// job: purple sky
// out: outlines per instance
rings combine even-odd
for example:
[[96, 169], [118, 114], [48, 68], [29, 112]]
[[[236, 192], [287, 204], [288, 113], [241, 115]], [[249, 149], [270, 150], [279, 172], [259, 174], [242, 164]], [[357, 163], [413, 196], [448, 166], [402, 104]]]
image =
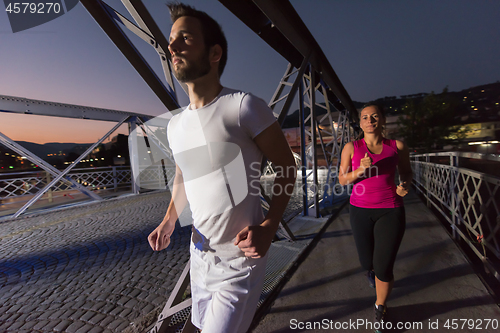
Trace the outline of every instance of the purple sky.
[[[500, 80], [500, 0], [416, 0], [410, 1], [390, 0], [380, 1], [356, 0], [344, 1], [310, 0], [292, 0], [291, 2], [320, 45], [353, 100], [365, 102], [376, 98], [442, 90], [446, 86], [453, 91]], [[78, 4], [73, 10], [57, 19], [26, 31], [13, 34], [4, 11], [0, 11], [0, 95], [5, 95], [159, 115], [166, 111], [161, 103], [82, 6]], [[274, 51], [216, 0], [184, 1], [207, 12], [222, 24], [229, 43], [229, 60], [221, 82], [225, 85], [251, 92], [269, 101], [288, 64]], [[13, 139], [40, 142], [94, 142], [115, 124], [0, 113], [0, 131]], [[168, 36], [171, 24], [164, 1], [144, 1], [162, 30]], [[139, 38], [130, 37], [161, 77], [161, 68], [155, 51]], [[123, 14], [129, 16], [119, 0], [107, 0], [108, 4]], [[181, 101], [184, 105], [187, 100], [183, 95]]]

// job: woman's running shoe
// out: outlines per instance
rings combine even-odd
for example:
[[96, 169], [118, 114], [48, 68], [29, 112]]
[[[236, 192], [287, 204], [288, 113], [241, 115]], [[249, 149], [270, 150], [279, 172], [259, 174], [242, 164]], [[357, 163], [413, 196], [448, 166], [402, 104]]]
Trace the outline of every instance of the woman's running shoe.
[[[374, 308], [375, 315], [375, 319], [378, 323], [383, 324], [380, 322], [384, 321], [385, 323], [385, 318], [387, 311], [387, 310], [386, 306], [382, 305], [378, 305], [378, 307], [375, 303]], [[383, 333], [385, 330], [384, 331], [382, 326], [380, 327], [375, 329], [374, 333]]]
[[383, 305], [374, 305], [375, 319], [379, 322], [383, 320], [384, 320], [385, 317], [387, 312], [387, 308]]

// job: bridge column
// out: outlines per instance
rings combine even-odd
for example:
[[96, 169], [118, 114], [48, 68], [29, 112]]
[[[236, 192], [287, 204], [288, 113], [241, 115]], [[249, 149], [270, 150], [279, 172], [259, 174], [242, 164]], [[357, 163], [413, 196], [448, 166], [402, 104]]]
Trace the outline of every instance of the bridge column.
[[[426, 182], [425, 181], [426, 195], [426, 204], [428, 208], [431, 208], [430, 195], [429, 186], [429, 182], [431, 178], [429, 174], [428, 174], [427, 174], [425, 178]], [[425, 161], [428, 163], [430, 163], [430, 156], [428, 155], [425, 156]], [[427, 173], [430, 173], [429, 172], [429, 168], [427, 165], [426, 169]]]
[[140, 178], [139, 159], [139, 155], [137, 143], [137, 138], [130, 137], [133, 135], [137, 136], [136, 127], [137, 129], [136, 116], [129, 122], [129, 151], [131, 170], [131, 179], [132, 193], [139, 194], [140, 190], [140, 183], [139, 176]]
[[456, 188], [456, 183], [458, 179], [458, 159], [459, 157], [457, 153], [452, 152], [450, 155], [450, 166], [452, 166], [450, 173], [450, 186], [449, 191], [451, 198], [450, 202], [452, 218], [452, 226], [451, 224], [452, 232], [452, 236], [456, 241], [459, 237], [456, 230], [460, 223], [460, 219], [458, 215], [459, 213], [459, 209], [458, 205], [459, 201], [458, 196], [458, 192]]

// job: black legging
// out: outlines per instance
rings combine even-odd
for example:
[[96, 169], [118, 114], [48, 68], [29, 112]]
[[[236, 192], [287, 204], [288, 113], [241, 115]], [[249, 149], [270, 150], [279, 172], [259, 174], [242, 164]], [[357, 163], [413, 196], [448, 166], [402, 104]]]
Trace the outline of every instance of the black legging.
[[395, 259], [405, 231], [405, 212], [404, 207], [390, 208], [362, 208], [350, 205], [350, 222], [357, 249], [360, 262], [363, 269], [368, 270], [374, 270], [378, 279], [384, 282], [389, 282], [394, 279], [393, 270]]

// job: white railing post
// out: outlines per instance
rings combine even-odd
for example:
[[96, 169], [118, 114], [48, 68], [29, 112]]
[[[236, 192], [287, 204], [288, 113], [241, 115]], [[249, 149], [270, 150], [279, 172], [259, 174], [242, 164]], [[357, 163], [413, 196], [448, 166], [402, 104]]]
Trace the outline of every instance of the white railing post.
[[[49, 188], [47, 192], [48, 198], [48, 202], [51, 203], [53, 202], [53, 197], [52, 188]], [[47, 183], [48, 185], [51, 181], [51, 174], [47, 171], [45, 171]]]
[[117, 190], [118, 181], [117, 178], [117, 172], [116, 168], [117, 168], [116, 166], [112, 166], [113, 185], [114, 192], [118, 191]]
[[450, 166], [452, 167], [450, 171], [450, 182], [449, 191], [451, 198], [450, 202], [451, 206], [450, 208], [452, 224], [451, 229], [452, 227], [452, 235], [454, 239], [457, 239], [457, 234], [456, 230], [457, 226], [460, 222], [460, 220], [457, 215], [459, 214], [457, 205], [458, 201], [457, 199], [458, 193], [456, 193], [456, 189], [457, 189], [456, 185], [458, 174], [458, 155], [452, 152], [450, 155]]
[[[425, 194], [427, 201], [426, 199], [426, 204], [429, 209], [431, 207], [430, 198], [429, 188], [430, 180], [430, 170], [429, 165], [426, 165], [426, 169], [425, 167], [426, 172], [424, 174], [425, 180], [425, 184], [426, 194]], [[425, 156], [425, 161], [428, 163], [430, 163], [430, 157], [427, 153]]]

